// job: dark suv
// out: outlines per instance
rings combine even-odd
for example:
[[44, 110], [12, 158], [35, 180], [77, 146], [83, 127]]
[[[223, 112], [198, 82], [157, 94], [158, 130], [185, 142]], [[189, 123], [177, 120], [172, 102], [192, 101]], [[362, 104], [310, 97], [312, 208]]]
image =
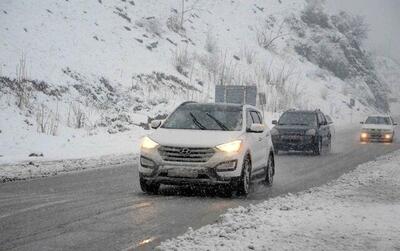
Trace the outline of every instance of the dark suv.
[[278, 121], [274, 120], [272, 123], [276, 126], [271, 131], [272, 139], [276, 153], [281, 150], [286, 151], [292, 150], [301, 151], [312, 151], [316, 155], [320, 155], [324, 146], [330, 149], [331, 145], [331, 135], [330, 127], [323, 113], [320, 110], [310, 111], [290, 110], [285, 112], [284, 112]]

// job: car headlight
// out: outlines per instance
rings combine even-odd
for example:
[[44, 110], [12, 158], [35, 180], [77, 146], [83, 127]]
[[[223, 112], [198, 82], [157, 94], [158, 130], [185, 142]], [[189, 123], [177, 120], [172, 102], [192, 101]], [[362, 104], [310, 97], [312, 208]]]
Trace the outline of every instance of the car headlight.
[[386, 135], [385, 133], [385, 139], [391, 139], [392, 138], [392, 134], [391, 133], [387, 133]]
[[361, 135], [360, 135], [362, 139], [364, 139], [368, 138], [368, 133], [366, 132], [362, 132]]
[[306, 131], [305, 135], [310, 136], [315, 136], [316, 134], [316, 130], [314, 129], [310, 129]]
[[159, 144], [149, 138], [150, 137], [145, 136], [142, 140], [141, 144], [141, 148], [148, 149], [153, 149], [159, 145]]
[[216, 146], [216, 148], [224, 152], [238, 152], [240, 149], [242, 142], [241, 140], [237, 140], [227, 143]]
[[272, 136], [276, 136], [279, 135], [279, 132], [276, 128], [272, 128], [270, 132]]

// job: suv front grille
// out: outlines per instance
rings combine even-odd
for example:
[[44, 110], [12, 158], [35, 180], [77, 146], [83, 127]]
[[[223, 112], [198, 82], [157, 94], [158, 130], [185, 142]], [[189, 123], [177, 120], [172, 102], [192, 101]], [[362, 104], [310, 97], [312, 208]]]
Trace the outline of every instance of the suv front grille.
[[179, 147], [161, 146], [158, 150], [161, 156], [164, 161], [179, 162], [194, 162], [201, 163], [206, 162], [213, 156], [215, 152], [213, 148], [203, 148], [183, 147]]

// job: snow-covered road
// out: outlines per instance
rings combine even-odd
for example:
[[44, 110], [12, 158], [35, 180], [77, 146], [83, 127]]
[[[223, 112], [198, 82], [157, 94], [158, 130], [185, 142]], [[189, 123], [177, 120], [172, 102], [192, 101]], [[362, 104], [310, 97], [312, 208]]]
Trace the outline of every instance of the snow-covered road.
[[191, 229], [182, 236], [162, 243], [158, 250], [396, 250], [400, 249], [400, 150], [394, 153], [380, 158], [376, 161], [361, 165], [354, 171], [343, 176], [339, 179], [321, 187], [313, 188], [297, 194], [291, 194], [275, 198], [259, 204], [246, 207], [240, 207], [230, 210], [220, 218], [220, 222], [212, 225], [205, 226], [195, 231]]
[[152, 249], [162, 241], [184, 233], [190, 227], [196, 229], [207, 224], [214, 223], [227, 209], [259, 203], [272, 198], [289, 193], [294, 193], [327, 183], [354, 169], [357, 165], [373, 160], [377, 157], [400, 149], [400, 143], [360, 145], [357, 140], [358, 129], [348, 129], [337, 132], [337, 137], [332, 153], [317, 157], [294, 154], [284, 154], [277, 156], [278, 167], [275, 182], [272, 187], [267, 187], [255, 181], [252, 194], [246, 199], [237, 197], [231, 199], [219, 198], [211, 191], [193, 191], [189, 189], [174, 189], [167, 187], [161, 189], [161, 194], [156, 196], [145, 195], [140, 191], [136, 163], [122, 163], [112, 168], [104, 168], [84, 172], [72, 173], [41, 179], [11, 182], [0, 184], [0, 249], [37, 250], [72, 249], [99, 250], [119, 250], [123, 249], [140, 250]]

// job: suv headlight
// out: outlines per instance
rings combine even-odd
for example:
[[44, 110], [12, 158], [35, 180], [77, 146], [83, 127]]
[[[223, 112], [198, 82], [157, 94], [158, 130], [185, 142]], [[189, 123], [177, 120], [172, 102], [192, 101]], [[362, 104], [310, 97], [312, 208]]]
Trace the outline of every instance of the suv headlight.
[[216, 148], [224, 152], [238, 152], [240, 149], [242, 142], [241, 140], [237, 140], [227, 143], [216, 146]]
[[279, 135], [279, 132], [276, 128], [272, 128], [270, 132], [272, 136], [276, 136]]
[[305, 135], [310, 136], [315, 136], [316, 134], [316, 130], [314, 129], [310, 129], [306, 131]]
[[153, 149], [159, 145], [159, 144], [149, 138], [150, 137], [145, 136], [142, 140], [141, 144], [141, 148], [148, 149]]

